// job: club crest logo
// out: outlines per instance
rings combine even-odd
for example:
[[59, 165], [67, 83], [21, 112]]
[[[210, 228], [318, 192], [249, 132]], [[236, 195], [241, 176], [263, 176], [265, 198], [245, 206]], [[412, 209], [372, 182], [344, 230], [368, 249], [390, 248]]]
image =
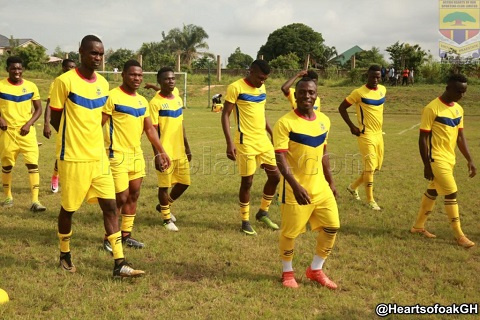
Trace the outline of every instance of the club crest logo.
[[325, 131], [326, 129], [326, 128], [323, 122], [321, 123], [320, 124], [321, 131]]
[[27, 93], [27, 92], [26, 88], [22, 88], [22, 92], [23, 94]]
[[461, 56], [477, 58], [480, 56], [480, 36], [478, 36], [480, 32], [480, 0], [466, 0], [462, 1], [454, 0], [439, 0], [439, 31], [441, 38], [439, 42], [439, 52], [441, 57], [444, 57], [446, 53], [453, 53]]
[[102, 92], [101, 93], [101, 89], [102, 88], [98, 87], [97, 86], [96, 91], [97, 96], [101, 96]]

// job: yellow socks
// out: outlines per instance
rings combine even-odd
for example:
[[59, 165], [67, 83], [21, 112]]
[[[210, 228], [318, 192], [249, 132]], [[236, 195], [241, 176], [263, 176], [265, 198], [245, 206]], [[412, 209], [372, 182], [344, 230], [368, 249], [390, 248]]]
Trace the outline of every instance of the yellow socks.
[[354, 190], [355, 190], [363, 183], [364, 179], [364, 174], [362, 173], [357, 179], [356, 181], [352, 183], [350, 187]]
[[373, 192], [373, 188], [374, 172], [372, 171], [365, 171], [364, 174], [364, 179], [365, 187], [367, 202], [371, 202], [376, 200], [374, 200]]
[[320, 228], [317, 238], [316, 255], [324, 259], [326, 259], [330, 253], [332, 249], [335, 242], [337, 230], [339, 229], [335, 228], [323, 227], [324, 228]]
[[72, 231], [69, 231], [71, 232], [67, 234], [63, 234], [57, 233], [59, 239], [60, 245], [60, 250], [63, 254], [64, 253], [70, 252], [70, 240], [72, 235]]
[[107, 238], [112, 248], [114, 261], [115, 260], [120, 259], [124, 259], [124, 255], [123, 251], [122, 240], [121, 232], [119, 231], [115, 233], [108, 236]]
[[29, 178], [31, 190], [32, 196], [31, 194], [32, 199], [32, 203], [38, 202], [39, 188], [39, 173], [38, 166], [37, 168], [28, 170], [29, 174]]
[[160, 211], [162, 215], [162, 219], [164, 220], [168, 220], [171, 219], [170, 212], [170, 205], [160, 205]]
[[269, 208], [270, 205], [274, 197], [274, 195], [269, 195], [263, 194], [262, 201], [261, 199], [260, 209], [268, 212]]
[[459, 215], [459, 210], [458, 206], [457, 199], [446, 199], [444, 200], [445, 210], [446, 212], [450, 221], [451, 227], [454, 233], [456, 239], [458, 239], [464, 236], [464, 234], [461, 228], [460, 220]]
[[416, 222], [415, 221], [414, 228], [417, 229], [424, 229], [424, 227], [425, 223], [428, 218], [428, 217], [432, 212], [435, 205], [435, 203], [436, 197], [431, 195], [426, 192], [423, 194], [422, 199]]
[[240, 202], [239, 204], [240, 206], [240, 210], [241, 220], [244, 221], [249, 221], [249, 202], [245, 203]]
[[121, 227], [121, 231], [125, 233], [131, 233], [133, 228], [135, 218], [135, 214], [132, 215], [122, 214]]
[[280, 233], [279, 241], [279, 245], [280, 253], [282, 261], [291, 261], [293, 260], [294, 250], [294, 245], [295, 239], [291, 238], [288, 238], [281, 234]]
[[12, 199], [11, 187], [12, 183], [12, 169], [7, 170], [4, 168], [2, 168], [2, 178], [3, 190], [6, 197]]

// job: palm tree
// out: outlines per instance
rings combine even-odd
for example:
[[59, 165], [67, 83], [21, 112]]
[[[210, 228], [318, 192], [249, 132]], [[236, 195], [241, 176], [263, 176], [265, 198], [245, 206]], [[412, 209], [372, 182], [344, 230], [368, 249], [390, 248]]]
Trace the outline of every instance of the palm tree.
[[191, 24], [187, 25], [183, 25], [183, 29], [175, 28], [169, 31], [167, 35], [162, 31], [163, 41], [171, 51], [180, 54], [181, 60], [189, 69], [193, 61], [201, 55], [205, 55], [205, 52], [199, 52], [198, 49], [209, 49], [209, 47], [205, 40], [208, 39], [208, 35], [202, 27]]

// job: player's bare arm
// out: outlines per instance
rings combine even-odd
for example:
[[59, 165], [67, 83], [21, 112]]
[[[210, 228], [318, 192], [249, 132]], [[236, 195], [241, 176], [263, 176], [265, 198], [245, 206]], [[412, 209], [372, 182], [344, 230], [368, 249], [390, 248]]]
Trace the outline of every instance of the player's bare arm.
[[42, 111], [41, 101], [39, 100], [32, 100], [32, 102], [34, 109], [34, 113], [33, 113], [31, 118], [20, 130], [20, 135], [23, 136], [27, 135], [30, 131], [30, 128], [41, 115]]
[[185, 128], [183, 124], [182, 125], [183, 129], [184, 141], [185, 152], [187, 156], [187, 158], [189, 162], [192, 160], [192, 156], [188, 141], [186, 134]]
[[224, 107], [222, 113], [221, 119], [223, 132], [226, 140], [227, 146], [226, 152], [228, 159], [233, 160], [237, 159], [236, 158], [236, 149], [231, 138], [230, 127], [230, 116], [232, 111], [234, 107], [234, 104], [230, 102], [226, 101], [225, 100]]
[[288, 96], [290, 91], [289, 92], [290, 87], [294, 84], [295, 80], [304, 76], [308, 74], [307, 70], [302, 70], [292, 77], [285, 82], [281, 87], [281, 89], [285, 96]]
[[273, 132], [270, 126], [266, 117], [266, 116], [265, 114], [266, 130], [270, 136], [272, 141], [273, 144]]
[[476, 174], [476, 168], [473, 162], [473, 160], [470, 154], [466, 139], [464, 135], [463, 130], [459, 130], [457, 140], [457, 145], [459, 149], [467, 161], [467, 166], [470, 178], [474, 177]]
[[285, 152], [276, 152], [275, 154], [276, 158], [277, 166], [280, 172], [292, 188], [295, 198], [299, 205], [306, 205], [312, 203], [308, 193], [306, 189], [302, 187], [294, 177], [291, 172], [285, 157]]
[[160, 91], [162, 89], [154, 84], [146, 83], [144, 88], [147, 89], [152, 89], [156, 91]]
[[169, 168], [171, 164], [171, 161], [169, 157], [166, 153], [159, 139], [157, 131], [153, 125], [150, 117], [144, 117], [144, 132], [154, 148], [157, 150], [157, 156], [159, 159], [162, 170], [165, 170]]
[[354, 124], [351, 120], [348, 114], [347, 110], [351, 105], [345, 99], [340, 105], [338, 109], [339, 112], [345, 122], [349, 127], [352, 134], [356, 136], [360, 136], [361, 132], [361, 130], [356, 126]]
[[50, 119], [51, 115], [50, 104], [50, 98], [48, 98], [46, 102], [46, 104], [44, 116], [44, 125], [43, 134], [48, 140], [51, 136]]
[[420, 131], [419, 140], [419, 150], [424, 166], [424, 175], [425, 179], [429, 180], [433, 180], [434, 177], [430, 162], [430, 160], [428, 154], [428, 141], [430, 133], [431, 132], [428, 132]]
[[338, 193], [336, 189], [332, 173], [330, 167], [329, 154], [327, 150], [327, 146], [325, 144], [324, 149], [324, 153], [322, 159], [323, 173], [327, 182], [329, 183], [330, 188], [334, 195], [336, 199], [338, 195]]

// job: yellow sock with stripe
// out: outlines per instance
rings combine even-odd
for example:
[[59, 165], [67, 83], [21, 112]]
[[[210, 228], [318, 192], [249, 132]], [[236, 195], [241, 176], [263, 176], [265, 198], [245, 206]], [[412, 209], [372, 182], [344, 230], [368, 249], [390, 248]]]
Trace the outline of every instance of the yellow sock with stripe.
[[2, 170], [2, 178], [3, 190], [6, 197], [7, 198], [13, 198], [12, 195], [11, 191], [12, 179], [12, 169], [8, 170], [5, 170], [3, 167]]
[[372, 171], [365, 171], [364, 174], [365, 189], [366, 193], [367, 202], [371, 202], [374, 201], [373, 190], [374, 172]]
[[114, 260], [120, 259], [124, 259], [124, 255], [123, 251], [122, 240], [121, 232], [119, 231], [115, 233], [108, 236], [107, 238], [112, 248], [113, 256]]
[[321, 227], [323, 228], [320, 228], [318, 236], [317, 235], [316, 255], [324, 259], [326, 259], [330, 253], [334, 245], [336, 237], [337, 232], [338, 228], [325, 227]]
[[263, 194], [262, 201], [261, 199], [260, 209], [268, 212], [270, 205], [275, 195], [269, 195]]
[[28, 170], [29, 174], [29, 178], [31, 190], [32, 203], [38, 202], [39, 188], [39, 172], [38, 168], [34, 168], [36, 169], [30, 169]]
[[364, 174], [362, 173], [357, 179], [356, 181], [351, 184], [351, 188], [355, 190], [356, 189], [363, 183], [364, 179]]
[[431, 195], [426, 192], [423, 194], [422, 199], [416, 222], [415, 221], [414, 228], [417, 229], [424, 229], [424, 227], [425, 223], [429, 216], [432, 212], [435, 205], [435, 203], [436, 197]]
[[245, 203], [239, 202], [240, 210], [241, 220], [244, 221], [249, 221], [249, 211], [250, 205], [249, 207], [249, 202]]
[[451, 227], [455, 235], [456, 240], [460, 238], [465, 235], [464, 234], [461, 228], [460, 220], [459, 215], [459, 210], [458, 206], [457, 199], [446, 199], [444, 200], [445, 210], [446, 212], [450, 221]]
[[165, 205], [167, 206], [161, 205], [160, 206], [160, 213], [162, 214], [162, 218], [163, 220], [167, 220], [171, 219], [170, 212], [170, 205]]
[[170, 195], [168, 197], [169, 206], [171, 206], [174, 202], [175, 200], [172, 199]]
[[122, 233], [131, 233], [133, 228], [135, 217], [137, 215], [133, 214], [133, 215], [122, 214], [121, 225], [121, 229]]
[[288, 238], [286, 237], [282, 234], [280, 234], [279, 239], [279, 245], [280, 253], [282, 261], [291, 261], [293, 260], [294, 250], [294, 245], [295, 239], [293, 238]]
[[60, 250], [63, 254], [64, 253], [70, 252], [70, 242], [72, 234], [73, 233], [71, 229], [70, 233], [66, 234], [63, 234], [57, 233], [57, 235], [59, 239], [60, 246]]

